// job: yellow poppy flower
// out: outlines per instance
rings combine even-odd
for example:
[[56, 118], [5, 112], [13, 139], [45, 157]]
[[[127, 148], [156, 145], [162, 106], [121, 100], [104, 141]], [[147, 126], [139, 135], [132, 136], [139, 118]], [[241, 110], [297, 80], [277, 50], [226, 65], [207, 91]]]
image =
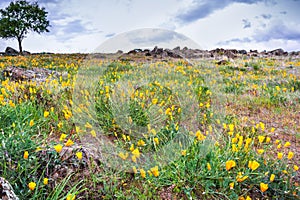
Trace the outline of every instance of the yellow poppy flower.
[[268, 184], [262, 183], [260, 183], [260, 189], [263, 193], [264, 192], [268, 189]]
[[32, 191], [35, 189], [36, 185], [36, 183], [35, 182], [31, 182], [28, 184], [28, 188]]
[[145, 146], [145, 142], [143, 140], [139, 140], [137, 144], [139, 146]]
[[25, 151], [23, 157], [24, 159], [28, 159], [29, 154], [28, 151]]
[[124, 160], [126, 160], [128, 156], [128, 152], [125, 153], [125, 154], [122, 152], [121, 152], [117, 155]]
[[73, 145], [75, 143], [70, 139], [69, 138], [65, 144], [65, 146], [69, 147]]
[[294, 154], [294, 153], [290, 151], [288, 154], [287, 158], [289, 159], [289, 160], [293, 158]]
[[234, 182], [230, 182], [232, 183], [229, 183], [229, 186], [231, 190], [234, 188]]
[[76, 152], [76, 156], [80, 161], [82, 158], [82, 152]]
[[210, 172], [211, 169], [211, 167], [210, 163], [207, 163], [207, 168]]
[[248, 176], [244, 176], [243, 177], [242, 172], [239, 172], [236, 178], [237, 182], [242, 182], [248, 178]]
[[67, 137], [67, 135], [63, 133], [62, 133], [59, 140], [62, 141]]
[[284, 147], [288, 147], [292, 144], [290, 142], [286, 142], [284, 145]]
[[140, 153], [138, 148], [136, 148], [136, 149], [132, 151], [132, 153], [135, 157], [139, 158], [140, 157]]
[[62, 145], [60, 144], [58, 144], [54, 146], [55, 151], [58, 153], [60, 153], [62, 149]]
[[258, 137], [259, 143], [263, 143], [263, 142], [265, 138], [265, 136], [259, 135]]
[[236, 162], [233, 160], [228, 160], [230, 161], [226, 161], [225, 166], [226, 164], [226, 170], [228, 171], [232, 168], [236, 166]]
[[270, 178], [270, 182], [273, 182], [275, 178], [275, 175], [273, 174], [271, 174]]
[[159, 176], [159, 173], [158, 166], [156, 166], [150, 169], [150, 170], [155, 177]]
[[30, 120], [29, 124], [31, 128], [34, 124], [34, 120]]
[[248, 163], [248, 167], [253, 171], [257, 169], [260, 165], [257, 161], [249, 161]]
[[146, 173], [144, 169], [140, 169], [140, 173], [142, 178], [145, 178], [146, 177]]
[[263, 154], [264, 153], [264, 149], [259, 149], [257, 150], [258, 154]]
[[75, 194], [69, 194], [66, 199], [67, 200], [75, 200], [76, 196]]
[[50, 113], [48, 111], [44, 111], [44, 118], [47, 118]]
[[48, 183], [48, 178], [44, 178], [43, 181], [44, 185], [47, 185]]

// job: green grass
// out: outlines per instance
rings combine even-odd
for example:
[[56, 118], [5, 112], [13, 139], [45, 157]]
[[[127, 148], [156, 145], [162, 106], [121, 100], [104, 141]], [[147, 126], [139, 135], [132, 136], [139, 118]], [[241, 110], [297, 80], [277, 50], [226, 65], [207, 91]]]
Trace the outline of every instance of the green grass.
[[[0, 57], [1, 68], [12, 64], [19, 66], [34, 66], [69, 72], [68, 76], [38, 84], [27, 82], [15, 82], [7, 80], [3, 77], [0, 86], [0, 175], [8, 180], [20, 199], [72, 199], [71, 195], [76, 195], [76, 199], [161, 199], [165, 197], [181, 199], [240, 199], [248, 197], [262, 199], [291, 199], [300, 198], [299, 173], [296, 169], [299, 149], [299, 113], [300, 103], [299, 76], [289, 73], [288, 69], [276, 69], [282, 61], [256, 58], [246, 60], [238, 59], [223, 66], [216, 66], [214, 61], [197, 60], [192, 67], [185, 61], [141, 63], [115, 61], [113, 62], [91, 58], [83, 61], [84, 55], [71, 54], [71, 55], [42, 55], [26, 57]], [[31, 191], [28, 186], [30, 182], [36, 183], [36, 187]], [[259, 165], [255, 170], [249, 161], [256, 161]], [[268, 189], [262, 192], [261, 183], [268, 184]], [[95, 85], [88, 85], [93, 78], [98, 78]], [[297, 66], [300, 61], [294, 60], [292, 65]], [[228, 168], [229, 163], [234, 161], [235, 166]], [[48, 184], [44, 184], [44, 178], [48, 178]], [[99, 78], [94, 73], [103, 73]], [[274, 180], [270, 180], [271, 174], [275, 176]], [[83, 75], [90, 75], [85, 80]], [[102, 138], [108, 139], [103, 144]], [[286, 60], [287, 65], [292, 61]], [[27, 151], [28, 157], [23, 155]]]

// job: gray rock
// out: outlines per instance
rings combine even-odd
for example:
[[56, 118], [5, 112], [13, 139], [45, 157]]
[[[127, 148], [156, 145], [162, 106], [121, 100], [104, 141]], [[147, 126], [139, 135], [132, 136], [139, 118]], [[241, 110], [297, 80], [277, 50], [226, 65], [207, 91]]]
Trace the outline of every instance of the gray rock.
[[15, 194], [11, 185], [7, 180], [2, 177], [0, 177], [0, 199], [7, 200], [19, 200], [19, 199]]
[[26, 80], [30, 80], [40, 82], [44, 82], [51, 74], [53, 78], [57, 78], [61, 76], [64, 77], [68, 76], [67, 75], [66, 73], [62, 73], [47, 69], [41, 68], [37, 68], [27, 69], [19, 67], [13, 66], [8, 66], [2, 71], [2, 75], [5, 77], [7, 77], [12, 80], [16, 81], [21, 80], [21, 81]]
[[183, 58], [180, 54], [174, 51], [169, 49], [165, 49], [164, 52], [166, 52], [166, 53], [168, 57], [177, 58]]
[[247, 51], [245, 50], [238, 50], [238, 53], [241, 54], [246, 55], [247, 53]]
[[289, 52], [289, 56], [300, 56], [300, 51], [291, 51], [293, 52]]
[[238, 57], [236, 56], [237, 50], [225, 50], [224, 55], [227, 56], [227, 57], [232, 59]]
[[7, 47], [5, 51], [5, 55], [10, 56], [14, 56], [19, 55], [19, 51], [16, 50], [11, 47]]
[[180, 46], [178, 46], [174, 48], [173, 51], [180, 51]]
[[185, 47], [181, 50], [184, 51], [189, 50], [187, 49], [189, 48]]
[[256, 53], [257, 55], [258, 51], [256, 50], [250, 50], [250, 53]]
[[284, 50], [280, 48], [281, 49], [277, 49], [270, 51], [271, 54], [275, 56], [284, 56], [288, 55], [288, 53], [284, 51]]
[[156, 45], [154, 48], [150, 53], [153, 55], [161, 55], [163, 52], [163, 48], [158, 48]]
[[142, 52], [142, 49], [134, 49], [130, 51], [126, 54], [134, 54]]
[[27, 55], [31, 55], [32, 54], [28, 51], [24, 51], [23, 50], [22, 55], [27, 56]]

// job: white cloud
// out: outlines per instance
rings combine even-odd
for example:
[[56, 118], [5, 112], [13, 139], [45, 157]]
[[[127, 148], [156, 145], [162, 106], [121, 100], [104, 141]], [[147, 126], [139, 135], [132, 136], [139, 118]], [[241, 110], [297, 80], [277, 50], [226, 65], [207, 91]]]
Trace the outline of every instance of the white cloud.
[[298, 24], [291, 22], [284, 22], [280, 20], [274, 20], [267, 26], [263, 29], [258, 29], [254, 35], [254, 37], [255, 41], [262, 42], [266, 41], [267, 42], [273, 39], [278, 39], [287, 40], [285, 41], [291, 40], [300, 41], [300, 24]]
[[[190, 37], [195, 39], [198, 43], [206, 49], [210, 49], [220, 47], [227, 48], [246, 49], [248, 50], [257, 48], [261, 50], [275, 48], [282, 48], [290, 51], [299, 49], [296, 44], [300, 44], [299, 31], [299, 18], [295, 17], [296, 13], [296, 2], [289, 1], [281, 2], [270, 2], [267, 4], [264, 2], [256, 4], [242, 4], [238, 3], [232, 4], [223, 9], [218, 10], [208, 16], [187, 25], [183, 25], [178, 31]], [[283, 17], [281, 13], [283, 9], [288, 11]], [[246, 29], [242, 28], [246, 25]], [[244, 22], [243, 19], [247, 19]]]
[[[296, 44], [299, 43], [298, 33], [300, 21], [298, 8], [300, 7], [300, 1], [290, 0], [224, 0], [223, 3], [206, 0], [199, 1], [193, 0], [154, 0], [150, 1], [132, 0], [89, 0], [85, 1], [79, 0], [38, 0], [43, 7], [44, 5], [49, 14], [50, 23], [52, 26], [49, 33], [39, 35], [32, 33], [25, 39], [23, 45], [24, 49], [34, 52], [50, 51], [53, 52], [91, 52], [103, 42], [122, 33], [136, 29], [147, 28], [159, 28], [174, 30], [179, 33], [184, 34], [195, 41], [204, 49], [210, 49], [219, 47], [255, 49], [256, 48], [270, 48], [274, 46], [282, 45], [281, 48], [291, 50], [299, 50]], [[8, 45], [17, 48], [17, 42], [13, 40], [1, 40], [0, 47], [0, 51]], [[5, 7], [9, 1], [0, 3], [0, 7]], [[199, 10], [204, 13], [198, 13]]]

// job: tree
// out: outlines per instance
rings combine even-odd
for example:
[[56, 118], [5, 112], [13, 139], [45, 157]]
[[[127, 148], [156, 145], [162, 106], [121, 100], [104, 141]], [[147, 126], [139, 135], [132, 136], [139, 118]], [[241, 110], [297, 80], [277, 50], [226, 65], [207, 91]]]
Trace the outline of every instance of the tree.
[[6, 39], [13, 38], [17, 39], [20, 53], [22, 54], [22, 42], [26, 35], [31, 31], [39, 33], [48, 32], [50, 31], [47, 29], [50, 25], [47, 19], [47, 15], [49, 13], [45, 11], [45, 8], [40, 8], [36, 2], [30, 3], [25, 0], [19, 0], [10, 3], [9, 6], [4, 9], [0, 9], [1, 18], [0, 19], [0, 37]]

